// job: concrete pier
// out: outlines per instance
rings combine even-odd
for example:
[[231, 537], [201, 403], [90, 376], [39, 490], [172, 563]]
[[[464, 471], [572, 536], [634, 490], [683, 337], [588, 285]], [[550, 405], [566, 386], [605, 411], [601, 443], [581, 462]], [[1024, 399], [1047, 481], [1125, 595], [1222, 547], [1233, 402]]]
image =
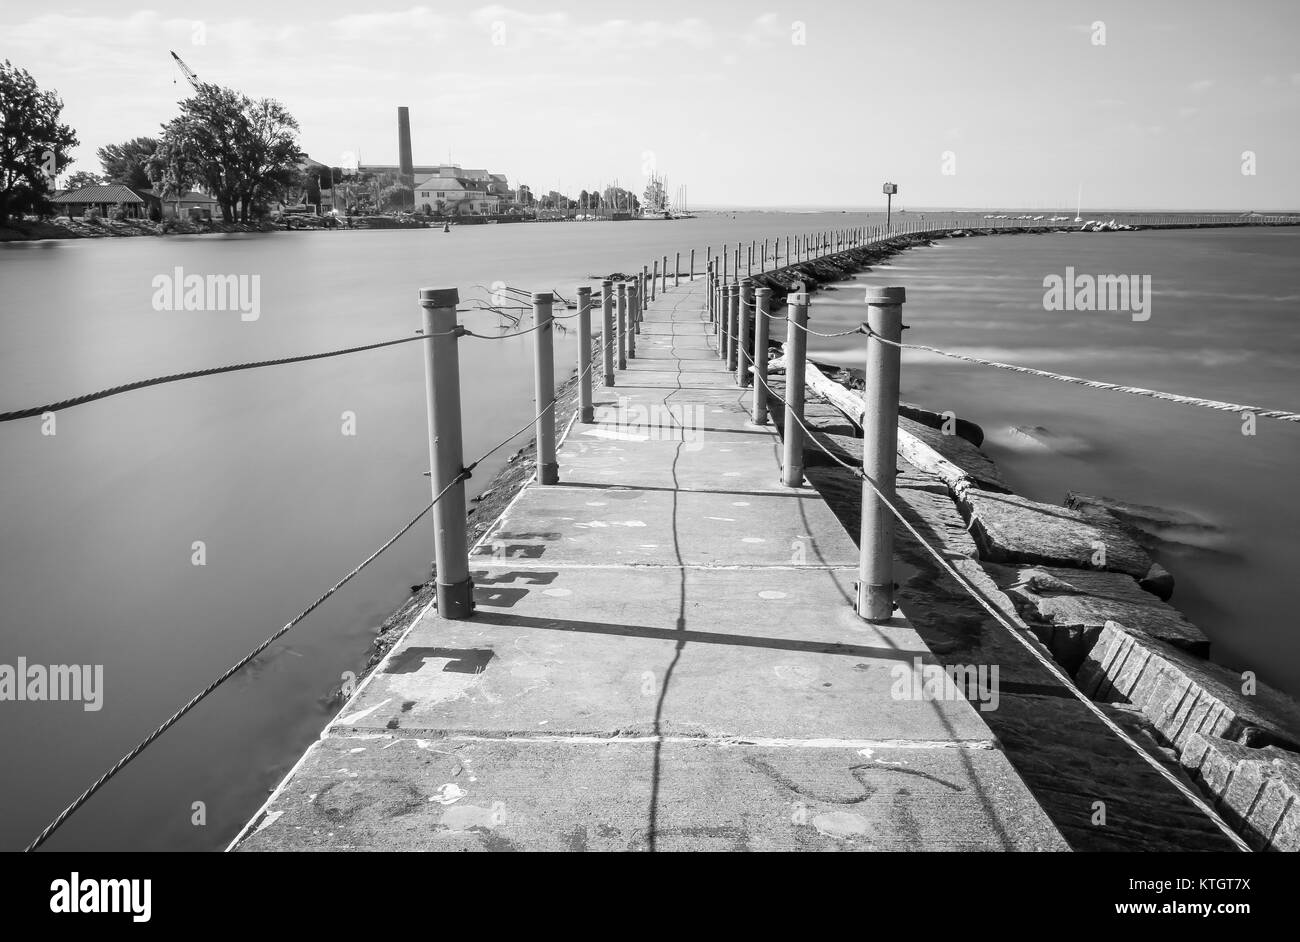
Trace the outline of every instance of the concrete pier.
[[852, 604], [859, 550], [815, 489], [783, 486], [776, 428], [751, 423], [749, 394], [720, 358], [705, 306], [707, 279], [665, 288], [646, 313], [637, 354], [617, 376], [617, 386], [596, 388], [592, 425], [570, 423], [558, 451], [558, 484], [526, 486], [471, 554], [476, 611], [470, 619], [452, 622], [427, 609], [358, 689], [233, 845], [239, 850], [1067, 850], [1066, 843], [1009, 763], [978, 709], [960, 695], [928, 699], [898, 678], [935, 658], [901, 614], [876, 624], [859, 619]]

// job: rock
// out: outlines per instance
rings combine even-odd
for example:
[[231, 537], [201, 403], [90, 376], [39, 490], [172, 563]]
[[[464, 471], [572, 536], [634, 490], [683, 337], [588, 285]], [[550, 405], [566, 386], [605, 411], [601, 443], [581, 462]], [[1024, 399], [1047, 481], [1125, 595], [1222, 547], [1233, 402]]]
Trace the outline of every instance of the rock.
[[1300, 755], [1271, 746], [1259, 749], [1252, 749], [1216, 736], [1193, 733], [1181, 758], [1182, 764], [1205, 789], [1217, 796], [1218, 809], [1228, 824], [1239, 830], [1247, 844], [1255, 850], [1300, 851]]
[[1053, 432], [1041, 426], [1014, 426], [1008, 430], [1010, 438], [1007, 446], [1017, 450], [1047, 452], [1065, 455], [1081, 454], [1092, 450], [1092, 446], [1081, 438], [1071, 435]]
[[[899, 402], [899, 414], [933, 429], [942, 431], [950, 420], [947, 414], [930, 410], [909, 403]], [[984, 431], [977, 423], [956, 416], [952, 421], [952, 429], [954, 433], [978, 448], [984, 442]]]
[[1168, 601], [1172, 596], [1174, 588], [1174, 576], [1157, 563], [1153, 563], [1147, 574], [1138, 581], [1139, 586], [1144, 590], [1156, 596], [1163, 601]]
[[957, 495], [958, 504], [981, 550], [982, 558], [993, 562], [1038, 564], [1086, 569], [1102, 569], [1127, 573], [1136, 579], [1145, 578], [1154, 563], [1126, 527], [1113, 517], [1082, 513], [1065, 508], [1036, 502], [1013, 494], [994, 494], [970, 488]]
[[1075, 678], [1081, 690], [1094, 699], [1127, 702], [1143, 710], [1165, 737], [1181, 750], [1194, 732], [1217, 736], [1251, 747], [1274, 745], [1300, 752], [1300, 703], [1266, 685], [1257, 683], [1253, 694], [1242, 693], [1242, 675], [1176, 647], [1134, 623], [1107, 621]]
[[991, 566], [986, 566], [998, 587], [1012, 599], [1021, 615], [1032, 625], [1060, 662], [1074, 672], [1080, 669], [1098, 641], [1106, 624], [1113, 621], [1139, 626], [1147, 635], [1202, 657], [1209, 653], [1209, 639], [1177, 610], [1142, 590], [1131, 576], [1121, 573], [1033, 566]]
[[1065, 502], [1067, 507], [1089, 514], [1111, 515], [1132, 528], [1137, 539], [1149, 549], [1165, 546], [1182, 547], [1214, 552], [1225, 542], [1223, 531], [1216, 525], [1193, 513], [1176, 509], [1127, 502], [1108, 497], [1069, 492]]

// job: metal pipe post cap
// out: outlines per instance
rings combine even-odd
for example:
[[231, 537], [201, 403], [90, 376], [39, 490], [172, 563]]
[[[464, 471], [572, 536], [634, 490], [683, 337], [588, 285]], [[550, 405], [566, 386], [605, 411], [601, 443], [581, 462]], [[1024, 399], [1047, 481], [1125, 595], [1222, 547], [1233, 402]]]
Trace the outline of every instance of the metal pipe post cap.
[[758, 296], [770, 296], [772, 292], [770, 288], [764, 287], [757, 287], [755, 290], [755, 294]]
[[579, 296], [586, 295], [590, 295], [593, 289], [589, 286], [582, 286], [577, 289], [577, 293]]
[[421, 306], [429, 308], [454, 308], [459, 302], [458, 288], [421, 288], [419, 292], [419, 302]]
[[546, 291], [532, 292], [532, 300], [535, 302], [553, 302], [553, 293]]
[[900, 304], [906, 301], [905, 287], [899, 286], [895, 287], [867, 287], [865, 294], [865, 301], [869, 304]]

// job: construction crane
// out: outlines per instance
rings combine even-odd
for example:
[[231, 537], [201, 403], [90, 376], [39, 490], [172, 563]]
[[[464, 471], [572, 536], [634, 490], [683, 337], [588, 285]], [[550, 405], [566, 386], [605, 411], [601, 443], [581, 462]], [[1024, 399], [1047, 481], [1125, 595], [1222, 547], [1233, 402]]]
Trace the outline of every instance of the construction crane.
[[173, 51], [168, 50], [177, 64], [180, 70], [195, 91], [200, 91], [201, 89], [198, 77], [178, 55]]

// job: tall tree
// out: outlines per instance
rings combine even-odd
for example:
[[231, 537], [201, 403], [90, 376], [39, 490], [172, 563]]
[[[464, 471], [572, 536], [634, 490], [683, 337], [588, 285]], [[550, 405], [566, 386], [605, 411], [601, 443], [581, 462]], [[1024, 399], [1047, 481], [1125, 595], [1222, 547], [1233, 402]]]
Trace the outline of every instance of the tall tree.
[[90, 171], [79, 171], [70, 175], [65, 183], [66, 189], [73, 190], [88, 186], [98, 185], [103, 183], [103, 178], [99, 175]]
[[175, 203], [175, 211], [178, 218], [180, 214], [180, 201], [184, 194], [198, 185], [202, 178], [200, 167], [188, 149], [184, 138], [168, 136], [165, 125], [163, 138], [147, 163], [148, 176], [163, 199], [172, 199]]
[[71, 162], [70, 150], [79, 143], [75, 131], [59, 121], [63, 104], [55, 92], [41, 90], [31, 75], [6, 59], [0, 67], [0, 226], [6, 225], [13, 214], [28, 211], [45, 214], [51, 211], [48, 195], [58, 174]]
[[109, 183], [120, 184], [133, 189], [148, 189], [152, 186], [148, 168], [148, 162], [157, 149], [159, 142], [156, 138], [141, 136], [121, 144], [108, 145], [98, 149], [97, 154], [104, 169], [105, 178]]
[[297, 165], [305, 158], [297, 144], [298, 123], [280, 103], [266, 99], [255, 101], [236, 91], [203, 83], [197, 93], [181, 103], [181, 115], [164, 126], [163, 143], [192, 155], [200, 179], [221, 207], [224, 222], [247, 222], [254, 209], [290, 193], [301, 177]]

